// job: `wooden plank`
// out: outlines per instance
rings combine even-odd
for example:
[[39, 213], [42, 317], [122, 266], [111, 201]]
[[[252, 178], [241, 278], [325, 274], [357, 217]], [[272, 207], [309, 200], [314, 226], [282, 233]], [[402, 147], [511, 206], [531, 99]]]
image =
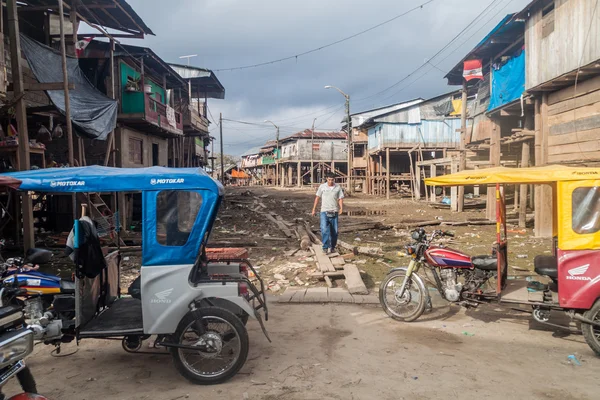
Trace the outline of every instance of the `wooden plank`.
[[558, 146], [580, 142], [591, 141], [600, 138], [600, 128], [598, 129], [593, 129], [580, 132], [575, 132], [567, 134], [559, 135], [553, 135], [549, 136], [548, 141], [549, 147]]
[[575, 153], [567, 153], [563, 154], [549, 155], [549, 163], [563, 163], [567, 164], [577, 162], [584, 161], [587, 163], [593, 162], [600, 161], [600, 152], [593, 152], [587, 153], [577, 152]]
[[331, 261], [323, 251], [320, 245], [313, 245], [312, 248], [315, 254], [316, 259], [320, 270], [324, 272], [334, 272], [336, 271]]
[[335, 271], [333, 272], [315, 272], [308, 275], [312, 278], [315, 278], [324, 279], [325, 276], [332, 277], [340, 277], [345, 276], [343, 271]]
[[341, 269], [339, 268], [343, 268], [343, 266], [345, 263], [345, 261], [343, 257], [339, 256], [340, 257], [331, 258], [332, 265], [336, 268]]
[[595, 140], [585, 141], [580, 141], [575, 143], [549, 147], [548, 151], [548, 155], [566, 154], [573, 153], [580, 153], [595, 152], [600, 150], [600, 140], [596, 139]]
[[[552, 115], [551, 116], [549, 112], [548, 122], [551, 127], [576, 120], [582, 119], [600, 114], [600, 95], [599, 97], [599, 101], [590, 104], [575, 108], [559, 113]], [[598, 93], [600, 94], [600, 90]]]
[[348, 290], [350, 294], [368, 294], [368, 290], [365, 285], [358, 269], [355, 264], [346, 264], [344, 267], [344, 274], [346, 279], [346, 283]]
[[600, 89], [580, 97], [573, 99], [566, 100], [555, 104], [549, 107], [549, 116], [553, 116], [559, 114], [590, 105], [595, 103], [600, 102]]
[[580, 82], [578, 83], [576, 93], [573, 86], [568, 87], [550, 94], [548, 97], [548, 104], [551, 105], [570, 99], [574, 97], [580, 97], [584, 95], [600, 89], [600, 76], [594, 78]]
[[549, 127], [549, 135], [555, 135], [566, 134], [574, 132], [584, 131], [592, 129], [600, 128], [600, 113], [595, 113], [597, 114], [586, 117], [573, 117], [570, 121]]
[[333, 285], [330, 277], [328, 276], [324, 276], [324, 279], [326, 283], [329, 288], [333, 288]]
[[279, 221], [278, 221], [271, 215], [267, 213], [262, 213], [268, 220], [274, 224], [289, 238], [293, 237], [294, 235], [290, 230], [283, 222]]

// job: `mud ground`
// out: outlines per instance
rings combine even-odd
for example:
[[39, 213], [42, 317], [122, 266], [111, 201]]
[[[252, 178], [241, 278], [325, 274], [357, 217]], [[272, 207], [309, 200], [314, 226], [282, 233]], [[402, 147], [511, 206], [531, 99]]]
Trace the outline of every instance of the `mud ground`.
[[[194, 386], [177, 374], [169, 355], [124, 353], [118, 341], [82, 340], [78, 353], [60, 358], [51, 357], [49, 346], [38, 345], [28, 362], [37, 380], [39, 391], [54, 400], [131, 399], [173, 400], [184, 399], [286, 399], [428, 399], [451, 398], [592, 400], [598, 398], [597, 374], [600, 369], [600, 359], [594, 356], [580, 335], [566, 335], [549, 331], [544, 327], [531, 322], [526, 315], [487, 308], [467, 311], [455, 306], [437, 306], [432, 314], [425, 314], [419, 322], [407, 324], [390, 320], [380, 308], [355, 305], [279, 305], [271, 298], [271, 317], [267, 325], [274, 343], [267, 342], [255, 321], [249, 323], [250, 353], [246, 364], [238, 375], [228, 382], [217, 386]], [[17, 389], [15, 379], [5, 387], [5, 394], [14, 394]], [[578, 367], [568, 361], [568, 355], [575, 355], [582, 365]], [[63, 346], [63, 355], [75, 350], [75, 343]]]
[[[318, 216], [312, 217], [310, 213], [314, 199], [314, 192], [307, 189], [277, 189], [257, 187], [230, 187], [211, 236], [211, 242], [228, 247], [248, 247], [252, 261], [269, 281], [273, 293], [282, 292], [286, 286], [298, 285], [297, 276], [301, 284], [322, 287], [325, 283], [308, 278], [309, 274], [316, 271], [312, 253], [299, 251], [293, 256], [288, 256], [289, 252], [299, 248], [299, 242], [296, 237], [288, 238], [273, 224], [265, 219], [263, 212], [273, 212], [288, 222], [309, 221], [318, 234], [319, 222]], [[342, 240], [353, 245], [379, 247], [384, 251], [379, 257], [361, 256], [346, 260], [357, 264], [368, 288], [375, 289], [390, 268], [407, 264], [407, 258], [402, 257], [403, 246], [410, 243], [410, 229], [404, 229], [403, 224], [427, 221], [454, 222], [485, 219], [485, 210], [470, 210], [461, 214], [432, 208], [425, 201], [419, 202], [397, 197], [390, 200], [357, 194], [345, 199], [344, 213], [339, 219], [340, 227], [361, 222], [379, 222], [386, 226], [398, 227], [383, 230], [377, 229], [339, 234]], [[532, 226], [524, 230], [509, 224], [509, 275], [531, 275], [533, 270], [533, 258], [539, 254], [550, 254], [551, 240], [534, 238]], [[474, 226], [435, 226], [423, 227], [428, 232], [437, 229], [447, 230], [455, 233], [455, 238], [444, 242], [445, 245], [472, 255], [490, 254], [493, 243], [496, 239], [496, 225], [478, 225]], [[286, 279], [282, 282], [274, 278], [274, 274], [284, 275]], [[344, 288], [344, 280], [337, 280], [336, 285]], [[266, 208], [256, 207], [261, 202]], [[512, 210], [508, 206], [509, 217]]]
[[[168, 400], [191, 399], [437, 399], [441, 398], [538, 399], [598, 399], [597, 378], [600, 362], [585, 343], [582, 336], [532, 322], [528, 314], [487, 306], [468, 310], [434, 299], [434, 311], [409, 324], [393, 321], [377, 306], [330, 304], [276, 304], [276, 289], [270, 295], [270, 318], [266, 325], [274, 342], [269, 344], [255, 321], [249, 322], [250, 352], [247, 363], [238, 375], [225, 384], [205, 387], [192, 385], [177, 373], [168, 354], [131, 354], [124, 352], [119, 341], [84, 340], [78, 350], [74, 343], [63, 346], [61, 357], [53, 357], [50, 346], [38, 345], [28, 362], [37, 380], [39, 391], [52, 399], [151, 399]], [[251, 188], [229, 188], [211, 239], [216, 244], [231, 247], [248, 247], [252, 261], [271, 284], [276, 284], [275, 271], [286, 276], [279, 289], [298, 284], [296, 277], [305, 285], [324, 285], [306, 277], [315, 267], [310, 255], [300, 252], [291, 257], [285, 254], [298, 248], [298, 239], [288, 238], [254, 209], [256, 199], [285, 220], [307, 219], [317, 228], [318, 220], [309, 215], [314, 195], [309, 191]], [[399, 226], [403, 221], [458, 221], [485, 217], [484, 211], [470, 211], [460, 215], [403, 199], [385, 200], [358, 195], [346, 200], [346, 210], [353, 214], [340, 216], [340, 225], [364, 220]], [[342, 234], [342, 240], [362, 246], [381, 246], [385, 253], [378, 257], [358, 256], [354, 261], [364, 271], [363, 278], [372, 291], [390, 267], [406, 264], [406, 258], [399, 255], [402, 245], [408, 241], [408, 229], [373, 230]], [[550, 241], [533, 238], [531, 228], [524, 233], [509, 233], [510, 273], [514, 275], [531, 275], [533, 256], [550, 251]], [[457, 233], [449, 246], [473, 254], [488, 254], [496, 235], [494, 226], [440, 227]], [[129, 254], [124, 264], [124, 281], [132, 280], [137, 274], [139, 258]], [[5, 388], [5, 394], [15, 394], [17, 382], [13, 379]], [[557, 313], [555, 322], [568, 323], [563, 314]], [[569, 355], [575, 356], [581, 365], [569, 361]]]

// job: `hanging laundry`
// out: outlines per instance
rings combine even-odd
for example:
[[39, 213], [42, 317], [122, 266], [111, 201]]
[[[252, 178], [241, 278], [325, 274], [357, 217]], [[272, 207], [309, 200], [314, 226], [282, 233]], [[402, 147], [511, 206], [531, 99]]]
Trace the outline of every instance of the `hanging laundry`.
[[467, 82], [473, 79], [483, 79], [482, 60], [478, 59], [474, 60], [469, 60], [464, 62], [464, 65], [463, 76]]

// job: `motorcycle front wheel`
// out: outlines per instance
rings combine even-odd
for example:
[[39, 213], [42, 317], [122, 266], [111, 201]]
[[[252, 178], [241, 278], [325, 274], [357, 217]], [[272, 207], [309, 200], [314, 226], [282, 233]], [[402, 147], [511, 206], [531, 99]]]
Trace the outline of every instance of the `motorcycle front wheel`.
[[394, 319], [405, 322], [410, 322], [419, 318], [423, 313], [427, 304], [428, 294], [422, 281], [413, 273], [406, 283], [404, 293], [401, 294], [401, 288], [407, 273], [406, 269], [402, 269], [394, 271], [387, 275], [380, 285], [379, 292], [379, 301], [385, 312]]

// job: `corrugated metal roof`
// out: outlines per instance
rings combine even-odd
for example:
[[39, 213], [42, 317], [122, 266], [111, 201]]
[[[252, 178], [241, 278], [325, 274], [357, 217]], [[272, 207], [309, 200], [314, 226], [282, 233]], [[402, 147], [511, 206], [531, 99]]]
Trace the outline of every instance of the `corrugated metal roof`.
[[419, 144], [426, 148], [445, 147], [453, 147], [458, 145], [459, 141], [459, 133], [455, 131], [460, 128], [461, 122], [459, 118], [447, 118], [443, 120], [423, 120], [418, 124], [399, 123], [401, 124], [380, 123], [369, 129], [368, 146], [369, 150], [371, 151], [388, 147], [409, 148]]
[[[124, 32], [134, 34], [154, 34], [141, 18], [125, 0], [79, 0], [80, 4], [77, 9], [77, 12], [90, 21], [98, 24], [104, 27], [118, 30]], [[58, 6], [56, 1], [48, 4], [47, 0], [19, 0], [19, 7], [24, 9], [29, 6], [34, 7], [47, 7], [47, 10], [51, 10], [58, 14]], [[65, 15], [69, 15], [70, 5], [65, 2]], [[98, 8], [90, 8], [85, 6], [95, 6]]]
[[[314, 131], [314, 139], [337, 139], [344, 140], [348, 138], [345, 132], [324, 132]], [[313, 132], [311, 129], [307, 129], [301, 132], [298, 132], [288, 137], [281, 139], [280, 142], [289, 141], [296, 139], [307, 138], [309, 139], [313, 137]]]
[[208, 98], [225, 99], [225, 89], [212, 70], [179, 64], [169, 63], [170, 66], [183, 78], [187, 80], [191, 80], [193, 98], [204, 98], [205, 96]]
[[241, 156], [244, 157], [244, 156], [257, 155], [261, 153], [261, 149], [262, 147], [258, 146], [260, 147], [255, 147], [248, 150], [244, 152]]
[[[352, 128], [357, 128], [361, 126], [366, 122], [375, 117], [389, 113], [395, 111], [406, 108], [424, 101], [423, 97], [391, 105], [375, 109], [367, 110], [359, 113], [351, 114], [352, 124]], [[346, 121], [344, 118], [344, 124]]]

